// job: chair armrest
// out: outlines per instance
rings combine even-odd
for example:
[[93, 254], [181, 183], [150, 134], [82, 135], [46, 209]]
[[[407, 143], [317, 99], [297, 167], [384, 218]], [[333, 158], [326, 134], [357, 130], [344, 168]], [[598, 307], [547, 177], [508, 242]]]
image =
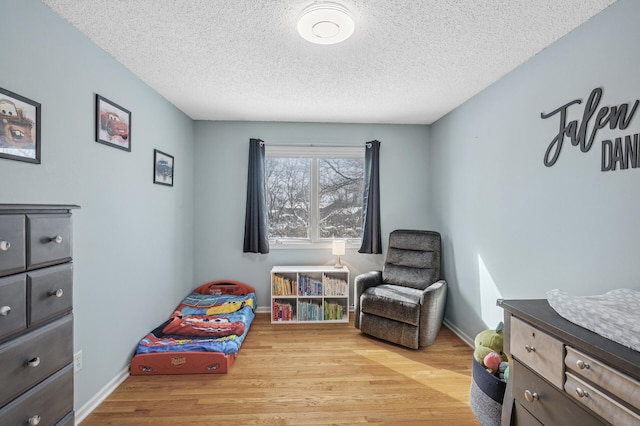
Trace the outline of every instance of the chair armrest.
[[436, 337], [441, 327], [443, 321], [446, 304], [447, 288], [447, 284], [445, 280], [440, 280], [427, 287], [423, 292], [421, 301], [422, 307], [421, 312], [419, 338], [419, 346], [428, 346], [432, 344]]
[[360, 300], [360, 297], [365, 290], [370, 287], [376, 286], [382, 283], [382, 271], [372, 271], [365, 273], [361, 274], [355, 277], [354, 282], [354, 324], [356, 328], [360, 329], [360, 323], [359, 319], [360, 313], [360, 308], [359, 304]]

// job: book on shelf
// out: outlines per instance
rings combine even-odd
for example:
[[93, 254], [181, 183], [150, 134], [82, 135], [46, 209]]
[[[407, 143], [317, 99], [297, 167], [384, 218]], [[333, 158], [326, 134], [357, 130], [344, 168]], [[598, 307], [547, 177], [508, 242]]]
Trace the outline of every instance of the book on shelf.
[[323, 283], [320, 281], [309, 276], [300, 275], [298, 281], [298, 296], [321, 296], [323, 293]]
[[324, 306], [324, 320], [342, 320], [344, 317], [346, 311], [346, 307], [339, 303], [325, 301]]
[[292, 304], [285, 302], [280, 302], [274, 299], [272, 305], [272, 321], [291, 321], [296, 319], [295, 310]]
[[285, 276], [277, 274], [272, 274], [272, 294], [278, 296], [283, 296], [296, 295], [296, 288], [295, 281]]
[[324, 275], [323, 278], [324, 292], [325, 296], [348, 296], [348, 283], [343, 279], [327, 275]]
[[298, 304], [298, 319], [301, 321], [318, 321], [322, 320], [322, 305], [318, 302], [315, 303], [313, 302], [300, 301]]

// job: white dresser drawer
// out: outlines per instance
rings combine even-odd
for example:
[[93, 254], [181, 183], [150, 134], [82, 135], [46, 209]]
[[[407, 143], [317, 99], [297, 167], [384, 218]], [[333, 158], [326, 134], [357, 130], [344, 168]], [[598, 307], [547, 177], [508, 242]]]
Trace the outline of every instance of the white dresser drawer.
[[534, 327], [515, 317], [511, 318], [510, 349], [513, 356], [532, 370], [535, 371], [551, 383], [560, 389], [563, 387], [563, 356], [564, 348], [562, 342], [548, 335]]
[[618, 371], [617, 371], [571, 347], [567, 346], [567, 353], [565, 359], [565, 364], [568, 370], [573, 371], [576, 377], [586, 379], [598, 387], [617, 397], [621, 400], [640, 411], [640, 382]]
[[616, 426], [636, 426], [640, 425], [640, 416], [607, 396], [589, 384], [575, 376], [571, 372], [566, 372], [567, 379], [564, 387], [567, 393], [580, 403], [612, 424]]

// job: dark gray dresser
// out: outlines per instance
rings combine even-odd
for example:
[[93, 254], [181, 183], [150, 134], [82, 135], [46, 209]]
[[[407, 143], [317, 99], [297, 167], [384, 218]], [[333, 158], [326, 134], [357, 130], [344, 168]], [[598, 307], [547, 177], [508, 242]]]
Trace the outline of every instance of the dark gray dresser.
[[74, 425], [73, 396], [73, 331], [72, 298], [73, 270], [72, 257], [72, 210], [79, 207], [74, 205], [34, 205], [0, 204], [0, 425]]
[[533, 300], [498, 300], [498, 305], [505, 309], [505, 326], [504, 351], [510, 357], [510, 374], [503, 404], [502, 425], [559, 425], [578, 425], [582, 426], [595, 425], [640, 426], [640, 353], [574, 324], [559, 315], [548, 303], [546, 299]]

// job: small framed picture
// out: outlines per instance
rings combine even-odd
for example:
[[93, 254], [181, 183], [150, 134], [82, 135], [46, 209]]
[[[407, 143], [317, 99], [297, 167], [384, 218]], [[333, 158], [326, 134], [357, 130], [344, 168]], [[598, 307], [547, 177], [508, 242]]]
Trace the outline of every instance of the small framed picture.
[[154, 178], [153, 182], [156, 184], [171, 186], [173, 186], [174, 166], [174, 157], [161, 151], [154, 149]]
[[115, 103], [99, 95], [96, 95], [96, 142], [131, 152], [131, 112]]
[[9, 159], [40, 164], [41, 146], [41, 104], [7, 90], [0, 88], [0, 158]]

